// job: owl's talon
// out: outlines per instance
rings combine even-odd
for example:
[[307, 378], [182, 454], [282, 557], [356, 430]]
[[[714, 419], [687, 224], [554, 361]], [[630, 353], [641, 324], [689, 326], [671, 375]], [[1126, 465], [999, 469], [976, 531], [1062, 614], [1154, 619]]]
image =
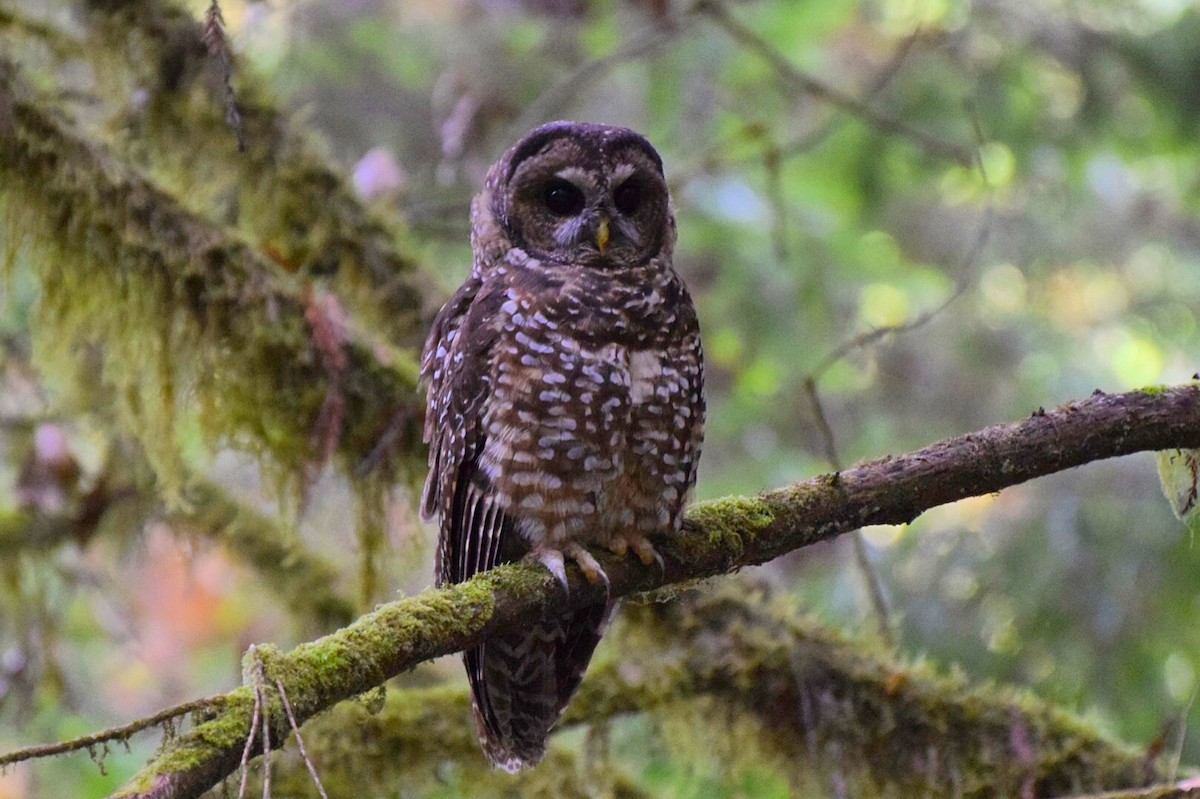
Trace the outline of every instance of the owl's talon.
[[532, 553], [535, 560], [546, 568], [556, 579], [569, 595], [569, 586], [565, 570], [564, 556], [562, 551], [550, 548], [536, 550]]
[[665, 561], [654, 548], [647, 537], [641, 534], [618, 534], [612, 538], [608, 548], [619, 557], [624, 557], [631, 548], [643, 565], [649, 566], [657, 564], [660, 571], [665, 573]]
[[563, 553], [576, 562], [590, 584], [596, 585], [602, 582], [608, 594], [611, 590], [610, 580], [600, 564], [588, 550], [578, 543], [569, 543], [564, 548]]
[[661, 571], [665, 571], [665, 563], [662, 557], [654, 548], [648, 538], [644, 537], [634, 538], [634, 540], [631, 545], [635, 553], [637, 554], [643, 565], [648, 566], [656, 563]]

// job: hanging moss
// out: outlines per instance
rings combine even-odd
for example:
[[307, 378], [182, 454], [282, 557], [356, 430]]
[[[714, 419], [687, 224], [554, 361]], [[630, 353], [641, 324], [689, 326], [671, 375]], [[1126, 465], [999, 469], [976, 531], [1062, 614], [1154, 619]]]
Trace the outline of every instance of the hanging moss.
[[[110, 213], [69, 245], [50, 221], [32, 236], [46, 208], [36, 204], [6, 216], [12, 234], [3, 242], [10, 256], [24, 243], [37, 268], [55, 261], [69, 276], [38, 268], [43, 294], [35, 337], [40, 368], [61, 395], [74, 390], [84, 405], [95, 404], [97, 367], [120, 422], [141, 441], [169, 499], [177, 505], [184, 468], [185, 430], [199, 428], [210, 447], [230, 444], [259, 455], [267, 479], [289, 515], [304, 505], [308, 487], [325, 462], [327, 441], [339, 443], [336, 455], [350, 474], [372, 473], [351, 483], [357, 495], [364, 603], [376, 595], [375, 563], [383, 540], [382, 486], [413, 477], [406, 467], [420, 465], [419, 402], [414, 395], [418, 369], [409, 352], [424, 330], [425, 296], [436, 296], [390, 230], [366, 210], [309, 140], [293, 132], [250, 70], [237, 69], [239, 103], [252, 146], [240, 154], [225, 121], [213, 65], [200, 40], [200, 27], [187, 10], [171, 2], [85, 2], [81, 28], [68, 32], [9, 13], [0, 18], [0, 30], [25, 47], [43, 47], [90, 69], [91, 86], [103, 102], [82, 108], [84, 124], [75, 125], [56, 112], [52, 120], [106, 163], [133, 178], [108, 173], [129, 192], [122, 198], [97, 183], [92, 204], [77, 201], [90, 166], [63, 160], [76, 174], [47, 184], [63, 194], [49, 203], [83, 218], [102, 203]], [[340, 345], [346, 368], [330, 373], [328, 341], [321, 342], [305, 316], [314, 279], [334, 286], [337, 300], [352, 309], [357, 340]], [[120, 217], [143, 187], [159, 218], [150, 219], [150, 242], [120, 241], [134, 231]], [[372, 471], [360, 468], [387, 430], [401, 459], [371, 457]], [[131, 267], [93, 281], [106, 262]], [[199, 250], [212, 261], [184, 272]], [[122, 248], [127, 244], [143, 262], [140, 272]], [[213, 315], [236, 323], [224, 329], [211, 324]], [[43, 188], [26, 169], [31, 187]]]
[[290, 286], [243, 241], [194, 214], [76, 130], [60, 113], [29, 93], [8, 68], [0, 84], [12, 107], [11, 135], [0, 136], [0, 181], [8, 252], [19, 249], [40, 283], [43, 295], [34, 331], [36, 365], [69, 385], [91, 375], [99, 352], [100, 371], [125, 429], [140, 441], [167, 494], [178, 498], [186, 470], [181, 454], [181, 415], [194, 414], [209, 446], [232, 444], [256, 453], [281, 484], [299, 485], [305, 466], [314, 459], [313, 430], [333, 384], [342, 404], [337, 453], [348, 465], [357, 466], [398, 414], [408, 420], [399, 449], [418, 452], [416, 427], [421, 417], [415, 389], [415, 363], [386, 364], [354, 342], [344, 343], [345, 367], [335, 385], [307, 323], [299, 286]]
[[[280, 112], [278, 104], [247, 65], [235, 65], [236, 96], [247, 150], [241, 152], [225, 118], [224, 85], [201, 40], [201, 27], [185, 7], [160, 0], [85, 3], [89, 36], [97, 42], [87, 55], [96, 73], [128, 75], [115, 89], [114, 108], [125, 109], [107, 122], [103, 130], [117, 151], [172, 191], [190, 211], [227, 222], [270, 257], [277, 268], [307, 278], [318, 277], [331, 282], [365, 329], [384, 331], [388, 341], [417, 346], [425, 329], [423, 297], [435, 294], [432, 283], [405, 254], [408, 242], [396, 240], [397, 219], [389, 228], [368, 211], [321, 155], [318, 145], [295, 132]], [[146, 93], [145, 101], [131, 106], [127, 101], [130, 85]]]

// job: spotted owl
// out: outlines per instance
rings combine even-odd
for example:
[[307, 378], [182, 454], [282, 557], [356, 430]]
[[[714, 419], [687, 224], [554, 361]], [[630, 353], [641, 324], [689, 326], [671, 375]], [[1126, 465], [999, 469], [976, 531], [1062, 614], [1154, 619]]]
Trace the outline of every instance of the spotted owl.
[[[576, 562], [591, 582], [608, 580], [586, 546], [602, 546], [622, 555], [631, 550], [647, 564], [659, 559], [646, 536], [679, 531], [686, 498], [695, 483], [705, 411], [700, 333], [692, 299], [672, 264], [676, 227], [660, 156], [644, 137], [626, 128], [558, 121], [538, 128], [523, 137], [491, 169], [471, 208], [473, 270], [437, 316], [423, 352], [422, 371], [428, 392], [424, 437], [430, 447], [430, 468], [422, 500], [422, 516], [438, 519], [440, 534], [435, 568], [437, 584], [458, 583], [497, 565], [527, 556], [543, 564], [565, 585], [564, 558]], [[611, 601], [491, 639], [463, 654], [482, 748], [493, 764], [512, 772], [539, 762], [549, 732], [578, 686], [615, 607]]]

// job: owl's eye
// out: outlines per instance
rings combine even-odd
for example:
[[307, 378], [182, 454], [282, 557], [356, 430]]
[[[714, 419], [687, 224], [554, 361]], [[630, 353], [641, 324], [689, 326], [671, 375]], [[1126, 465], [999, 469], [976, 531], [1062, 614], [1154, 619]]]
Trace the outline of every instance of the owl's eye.
[[635, 212], [642, 203], [642, 190], [640, 185], [633, 180], [627, 180], [616, 189], [613, 194], [613, 201], [616, 208], [621, 214], [630, 214]]
[[578, 213], [583, 209], [585, 202], [584, 195], [578, 187], [566, 180], [556, 179], [546, 184], [543, 195], [544, 202], [548, 210], [556, 216], [572, 216]]

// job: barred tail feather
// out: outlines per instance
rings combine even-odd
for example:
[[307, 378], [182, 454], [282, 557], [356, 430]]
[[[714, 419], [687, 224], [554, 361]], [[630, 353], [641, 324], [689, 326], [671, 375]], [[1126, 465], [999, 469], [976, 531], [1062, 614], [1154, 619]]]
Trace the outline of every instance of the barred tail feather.
[[587, 608], [560, 619], [544, 622], [529, 629], [495, 637], [463, 654], [472, 693], [473, 706], [481, 747], [493, 765], [512, 773], [536, 764], [543, 756], [548, 735], [580, 683], [595, 649], [611, 618], [616, 603]]

